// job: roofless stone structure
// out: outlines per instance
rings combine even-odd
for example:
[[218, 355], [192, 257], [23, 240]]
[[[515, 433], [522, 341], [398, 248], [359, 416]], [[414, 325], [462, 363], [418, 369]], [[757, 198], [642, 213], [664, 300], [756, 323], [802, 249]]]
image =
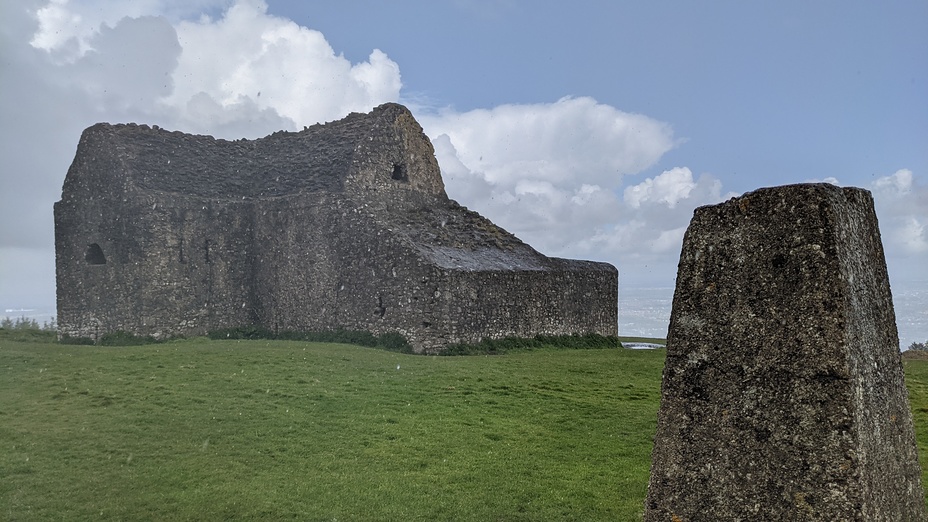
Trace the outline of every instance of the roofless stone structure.
[[697, 209], [684, 238], [672, 308], [658, 424], [645, 515], [645, 521], [788, 520], [792, 521], [879, 520], [926, 520], [913, 425], [904, 381], [892, 300], [872, 196], [865, 190], [820, 184], [807, 184], [758, 190], [727, 202]]
[[371, 111], [295, 132], [279, 132], [257, 140], [229, 141], [136, 125], [97, 124], [84, 131], [55, 209], [58, 322], [61, 335], [96, 338], [115, 330], [154, 336], [200, 335], [214, 329], [255, 325], [275, 331], [366, 330], [376, 334], [396, 331], [406, 336], [417, 351], [439, 351], [445, 344], [511, 336], [596, 333], [615, 336], [617, 329], [617, 270], [609, 264], [546, 257], [493, 223], [447, 197], [430, 141], [405, 106], [387, 103]]

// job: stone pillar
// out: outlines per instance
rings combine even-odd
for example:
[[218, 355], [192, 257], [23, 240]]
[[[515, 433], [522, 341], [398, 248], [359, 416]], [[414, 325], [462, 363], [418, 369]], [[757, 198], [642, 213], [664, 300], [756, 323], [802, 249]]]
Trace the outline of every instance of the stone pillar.
[[679, 263], [645, 515], [645, 521], [788, 520], [926, 520], [912, 419], [904, 383], [894, 312], [877, 221], [869, 191], [822, 184], [805, 184], [757, 190], [721, 204], [697, 209], [687, 231]]

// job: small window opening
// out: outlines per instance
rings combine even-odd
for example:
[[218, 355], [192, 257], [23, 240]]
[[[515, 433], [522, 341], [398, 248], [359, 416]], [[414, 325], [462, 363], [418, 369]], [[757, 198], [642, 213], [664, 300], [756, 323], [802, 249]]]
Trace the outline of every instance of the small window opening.
[[397, 181], [408, 182], [408, 176], [407, 169], [405, 164], [394, 164], [393, 169], [392, 175], [392, 179]]
[[205, 240], [204, 245], [205, 263], [209, 264], [210, 262], [211, 264], [210, 255], [210, 242], [209, 240]]
[[106, 264], [106, 259], [104, 254], [100, 246], [96, 242], [89, 245], [85, 254], [85, 259], [88, 264], [95, 265], [101, 265]]
[[183, 238], [181, 238], [179, 244], [179, 263], [184, 264], [187, 262], [184, 253], [184, 242]]

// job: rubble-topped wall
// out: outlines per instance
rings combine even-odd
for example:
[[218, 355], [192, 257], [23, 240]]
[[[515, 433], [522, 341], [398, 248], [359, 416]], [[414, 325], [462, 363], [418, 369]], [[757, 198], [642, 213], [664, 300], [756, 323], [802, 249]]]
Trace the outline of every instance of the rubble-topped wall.
[[395, 330], [407, 336], [417, 351], [438, 351], [447, 343], [511, 336], [583, 333], [615, 334], [617, 326], [617, 271], [609, 264], [547, 258], [478, 214], [447, 198], [431, 144], [406, 108], [388, 103], [367, 114], [353, 114], [344, 119], [294, 132], [279, 132], [257, 140], [228, 141], [136, 125], [96, 125], [85, 130], [55, 209], [59, 328], [62, 335], [97, 338], [114, 329], [154, 336], [199, 335], [218, 328], [255, 325], [274, 330], [363, 329], [377, 334]]

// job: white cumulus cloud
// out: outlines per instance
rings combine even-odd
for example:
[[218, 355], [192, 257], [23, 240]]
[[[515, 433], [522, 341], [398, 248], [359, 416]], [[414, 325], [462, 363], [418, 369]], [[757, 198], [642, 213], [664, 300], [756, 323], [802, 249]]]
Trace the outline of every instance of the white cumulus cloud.
[[687, 198], [696, 186], [689, 168], [683, 167], [678, 167], [662, 173], [654, 178], [650, 178], [637, 185], [627, 187], [624, 192], [624, 200], [633, 208], [640, 208], [643, 203], [652, 202], [665, 204], [670, 208], [674, 208], [678, 202]]
[[[169, 106], [184, 107], [198, 97], [207, 96], [224, 109], [242, 107], [249, 104], [258, 111], [270, 109], [297, 126], [338, 119], [353, 111], [367, 111], [381, 103], [398, 100], [401, 86], [399, 67], [383, 52], [374, 48], [366, 62], [353, 64], [333, 50], [322, 33], [266, 13], [267, 7], [262, 1], [238, 1], [217, 20], [182, 21], [177, 28], [178, 38], [183, 50], [174, 76], [175, 88], [165, 101]], [[199, 120], [191, 119], [185, 123], [189, 126], [196, 125]]]
[[[693, 210], [699, 206], [718, 203], [735, 195], [731, 193], [723, 195], [721, 182], [707, 173], [696, 179], [688, 167], [676, 167], [624, 189], [624, 199], [625, 207], [620, 219], [584, 241], [585, 250], [592, 251], [602, 249], [633, 257], [650, 256], [657, 254], [677, 255], [682, 244], [682, 238], [692, 216]], [[666, 258], [664, 262], [676, 262], [675, 258]]]
[[380, 50], [373, 49], [367, 61], [354, 64], [334, 51], [321, 33], [268, 13], [264, 0], [219, 1], [141, 0], [137, 2], [52, 0], [30, 12], [36, 24], [29, 44], [42, 52], [50, 73], [58, 72], [56, 80], [68, 79], [62, 87], [79, 89], [102, 118], [138, 118], [170, 128], [231, 138], [261, 136], [282, 128], [291, 129], [340, 118], [352, 111], [367, 111], [383, 102], [399, 100], [401, 81], [398, 65]]
[[124, 18], [137, 18], [145, 16], [161, 16], [173, 22], [192, 16], [200, 16], [205, 12], [215, 11], [228, 7], [230, 0], [133, 0], [129, 2], [122, 0], [53, 0], [47, 1], [27, 0], [28, 4], [23, 6], [38, 25], [28, 41], [34, 47], [55, 54], [57, 60], [72, 61], [94, 48], [93, 38], [105, 26], [113, 27]]
[[422, 125], [433, 138], [446, 135], [455, 147], [458, 160], [493, 185], [507, 185], [528, 176], [560, 185], [571, 184], [584, 180], [606, 185], [615, 185], [624, 175], [637, 173], [651, 166], [675, 145], [671, 127], [667, 124], [643, 115], [624, 112], [588, 97], [567, 97], [552, 103], [513, 105], [504, 105], [489, 109], [479, 109], [461, 113], [446, 109], [435, 116], [423, 116]]
[[546, 253], [558, 255], [572, 255], [580, 241], [613, 224], [624, 212], [619, 193], [626, 177], [651, 167], [677, 143], [669, 125], [644, 115], [627, 113], [588, 97], [566, 97], [551, 103], [508, 105], [459, 113], [450, 109], [419, 116], [425, 130], [432, 138], [449, 195], [474, 208]]
[[913, 174], [911, 170], [907, 169], [900, 169], [891, 175], [878, 178], [872, 185], [873, 191], [878, 195], [891, 198], [895, 198], [907, 195], [911, 193], [913, 188]]
[[908, 169], [901, 169], [890, 175], [881, 177], [872, 183], [871, 189], [874, 196], [875, 205], [880, 221], [880, 226], [885, 248], [889, 253], [919, 257], [926, 261], [925, 256], [928, 251], [928, 186], [918, 183], [914, 173]]
[[910, 217], [895, 230], [895, 237], [904, 247], [907, 251], [915, 253], [921, 253], [928, 252], [928, 227], [916, 217]]

